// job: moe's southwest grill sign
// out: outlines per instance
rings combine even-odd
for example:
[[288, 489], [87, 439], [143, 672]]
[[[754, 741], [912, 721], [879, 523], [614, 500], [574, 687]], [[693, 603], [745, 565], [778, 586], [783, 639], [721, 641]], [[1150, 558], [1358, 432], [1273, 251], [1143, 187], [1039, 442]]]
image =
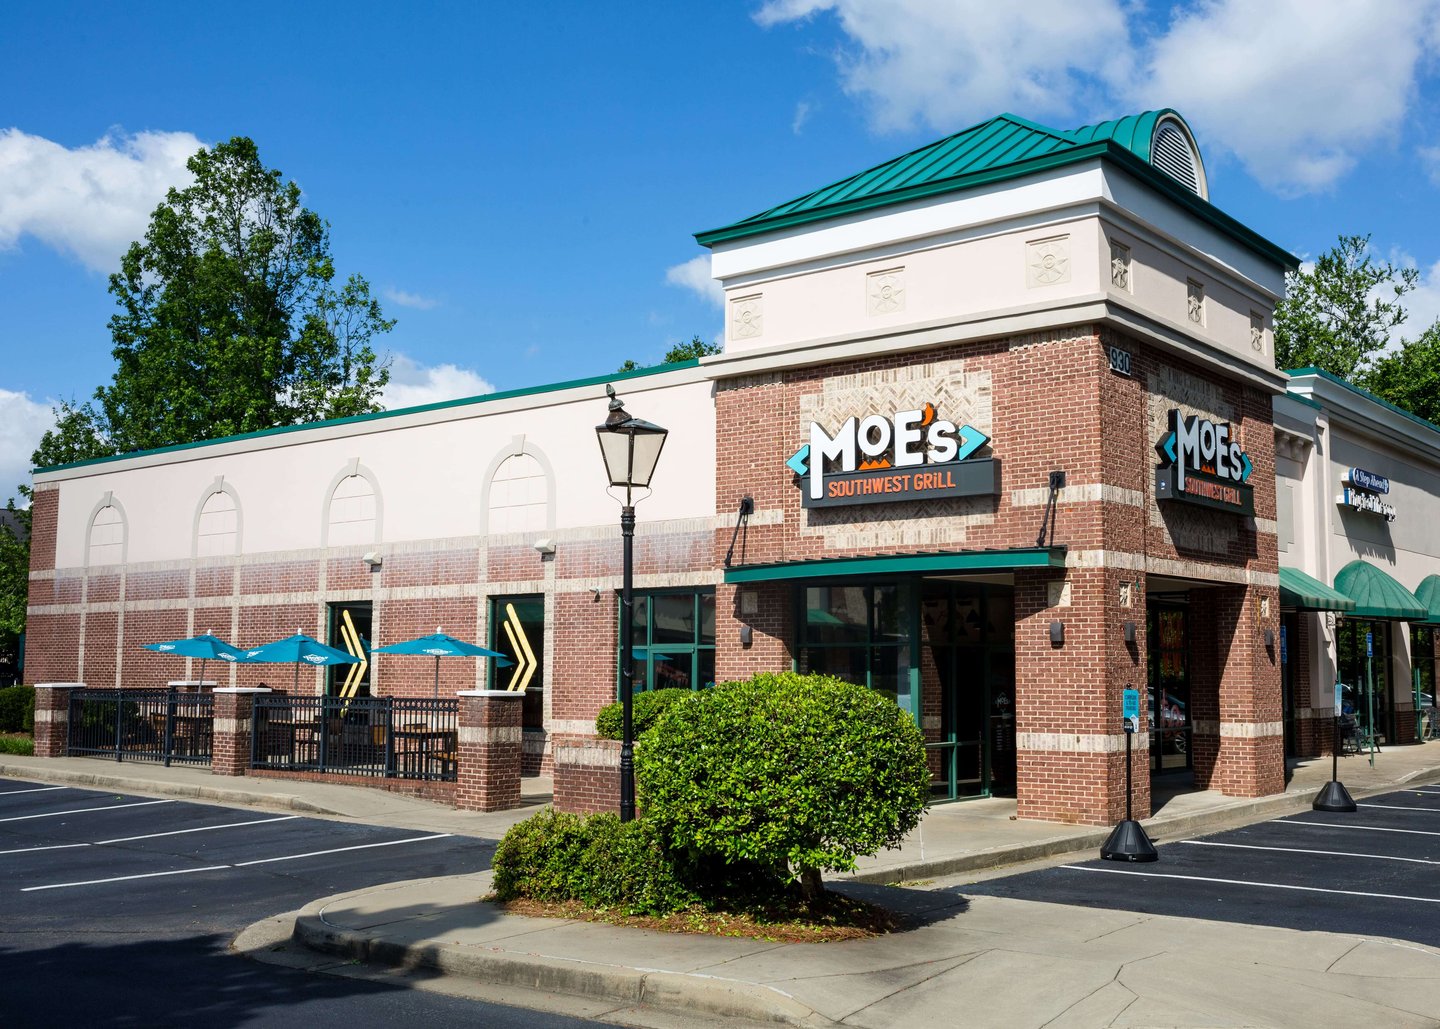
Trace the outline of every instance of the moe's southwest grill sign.
[[939, 417], [934, 404], [926, 403], [923, 409], [848, 418], [832, 431], [818, 423], [810, 423], [810, 441], [799, 448], [786, 462], [802, 492], [802, 507], [813, 508], [999, 494], [999, 463], [995, 458], [974, 456], [991, 438], [969, 424], [960, 425]]
[[1176, 408], [1169, 412], [1170, 431], [1156, 446], [1164, 461], [1156, 472], [1156, 496], [1158, 500], [1177, 501], [1247, 515], [1254, 514], [1253, 489], [1248, 483], [1253, 467], [1250, 458], [1232, 437], [1231, 426], [1194, 415], [1187, 417]]

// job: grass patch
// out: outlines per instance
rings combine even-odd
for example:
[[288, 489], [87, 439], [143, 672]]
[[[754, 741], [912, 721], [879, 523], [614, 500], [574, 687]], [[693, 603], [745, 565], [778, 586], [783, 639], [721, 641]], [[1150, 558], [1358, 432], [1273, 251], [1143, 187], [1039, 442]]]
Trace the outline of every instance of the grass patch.
[[665, 916], [629, 915], [613, 909], [594, 909], [576, 901], [540, 901], [524, 898], [498, 902], [492, 894], [483, 898], [507, 913], [529, 917], [555, 918], [604, 923], [671, 933], [691, 933], [785, 943], [817, 943], [874, 938], [909, 927], [897, 914], [873, 904], [827, 891], [815, 903], [806, 905], [799, 897], [775, 900], [763, 906], [741, 911], [708, 910], [698, 906]]
[[25, 734], [0, 734], [0, 754], [6, 754], [28, 756], [34, 756], [34, 742], [32, 736]]

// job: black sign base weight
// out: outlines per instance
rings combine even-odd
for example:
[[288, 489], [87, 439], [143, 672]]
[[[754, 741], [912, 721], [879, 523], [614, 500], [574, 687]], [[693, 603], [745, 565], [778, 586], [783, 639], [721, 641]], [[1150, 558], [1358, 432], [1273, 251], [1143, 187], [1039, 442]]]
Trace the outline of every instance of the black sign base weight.
[[1335, 738], [1332, 750], [1332, 780], [1325, 784], [1313, 802], [1312, 809], [1319, 811], [1352, 813], [1357, 811], [1357, 805], [1344, 785], [1338, 781], [1338, 755], [1341, 748], [1342, 738], [1341, 721], [1338, 715], [1335, 720]]
[[1153, 862], [1158, 860], [1158, 852], [1138, 821], [1128, 819], [1118, 823], [1101, 849], [1101, 858], [1108, 860], [1136, 862]]

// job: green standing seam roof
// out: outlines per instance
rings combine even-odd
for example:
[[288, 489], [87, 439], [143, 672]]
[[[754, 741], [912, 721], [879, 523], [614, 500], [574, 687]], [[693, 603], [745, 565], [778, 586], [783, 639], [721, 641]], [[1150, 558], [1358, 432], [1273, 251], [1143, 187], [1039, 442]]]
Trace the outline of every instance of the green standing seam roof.
[[1428, 624], [1434, 626], [1440, 626], [1440, 575], [1430, 575], [1419, 584], [1414, 592], [1416, 597], [1426, 606], [1429, 612]]
[[1021, 568], [1064, 568], [1066, 547], [974, 551], [934, 552], [820, 559], [740, 566], [725, 569], [726, 584], [772, 581], [825, 579], [846, 576], [868, 576], [922, 573], [1011, 570]]
[[1006, 113], [729, 225], [695, 234], [698, 242], [705, 246], [918, 199], [967, 189], [1103, 156], [1115, 161], [1242, 244], [1290, 268], [1298, 268], [1298, 259], [1219, 210], [1149, 162], [1153, 127], [1168, 114], [1184, 122], [1178, 112], [1165, 108], [1064, 132]]
[[1352, 599], [1340, 593], [1316, 579], [1299, 570], [1282, 566], [1279, 571], [1280, 594], [1282, 607], [1304, 610], [1351, 612], [1357, 606]]
[[1422, 622], [1430, 618], [1430, 611], [1423, 602], [1383, 570], [1358, 558], [1346, 565], [1335, 577], [1335, 588], [1355, 602], [1356, 609], [1348, 616], [1359, 619], [1371, 618]]

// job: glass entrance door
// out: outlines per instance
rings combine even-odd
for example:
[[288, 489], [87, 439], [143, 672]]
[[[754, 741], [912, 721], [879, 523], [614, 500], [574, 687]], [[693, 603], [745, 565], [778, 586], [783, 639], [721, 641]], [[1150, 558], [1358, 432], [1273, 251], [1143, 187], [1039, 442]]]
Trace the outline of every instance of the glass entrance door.
[[1000, 794], [1013, 795], [1015, 784], [1015, 747], [1013, 617], [1013, 593], [1008, 587], [948, 582], [925, 581], [921, 590], [922, 706], [932, 778], [932, 795], [937, 801]]
[[1149, 605], [1149, 659], [1148, 708], [1150, 732], [1150, 761], [1152, 773], [1190, 770], [1193, 766], [1191, 742], [1192, 728], [1190, 705], [1188, 611], [1183, 604], [1154, 602]]

